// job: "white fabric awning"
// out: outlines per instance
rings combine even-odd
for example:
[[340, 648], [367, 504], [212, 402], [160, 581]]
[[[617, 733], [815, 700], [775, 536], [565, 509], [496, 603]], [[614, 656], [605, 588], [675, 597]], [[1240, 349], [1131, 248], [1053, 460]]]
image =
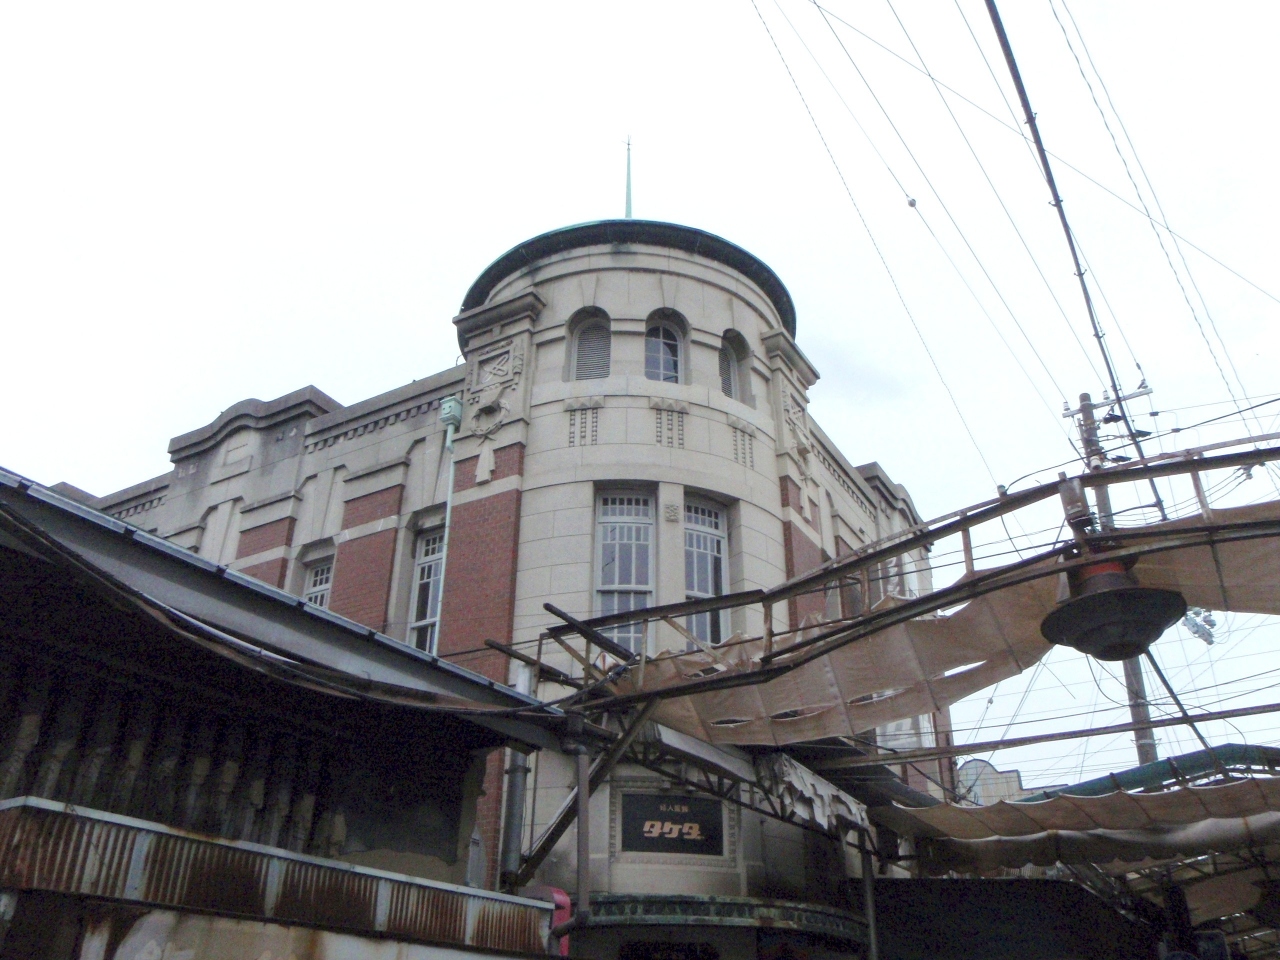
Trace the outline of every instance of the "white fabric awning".
[[[654, 717], [668, 726], [713, 743], [778, 746], [836, 736], [850, 736], [896, 720], [930, 713], [1031, 667], [1051, 649], [1040, 633], [1041, 620], [1056, 606], [1062, 586], [1052, 560], [1041, 566], [1042, 577], [1006, 587], [977, 598], [952, 615], [920, 618], [886, 628], [833, 651], [769, 683], [667, 699]], [[1160, 551], [1141, 556], [1133, 570], [1141, 585], [1179, 590], [1192, 607], [1280, 615], [1280, 539], [1274, 535], [1207, 545], [1169, 548], [1188, 527], [1203, 527], [1210, 521], [1198, 517], [1140, 528]], [[646, 666], [645, 690], [652, 690], [723, 672], [751, 673], [764, 650], [758, 639], [717, 650], [654, 660]], [[1211, 522], [1217, 525], [1280, 521], [1280, 503], [1213, 511]], [[630, 675], [620, 686], [623, 692], [633, 692]]]

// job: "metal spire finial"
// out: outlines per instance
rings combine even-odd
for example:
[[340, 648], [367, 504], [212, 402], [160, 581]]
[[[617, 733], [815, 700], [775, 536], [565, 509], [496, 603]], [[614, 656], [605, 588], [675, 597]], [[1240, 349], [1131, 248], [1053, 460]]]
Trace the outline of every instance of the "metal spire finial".
[[626, 142], [627, 148], [626, 179], [625, 214], [623, 215], [628, 219], [632, 219], [632, 202], [631, 179], [631, 149], [630, 138], [629, 134]]

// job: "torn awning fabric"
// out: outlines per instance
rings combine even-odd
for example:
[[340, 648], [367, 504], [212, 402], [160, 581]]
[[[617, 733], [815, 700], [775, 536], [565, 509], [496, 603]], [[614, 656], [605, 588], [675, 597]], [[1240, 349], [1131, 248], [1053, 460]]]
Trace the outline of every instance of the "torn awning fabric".
[[1260, 846], [1280, 841], [1280, 778], [1257, 777], [1214, 786], [1192, 786], [1151, 793], [1121, 791], [1090, 797], [1062, 795], [1040, 802], [1003, 801], [989, 806], [969, 807], [948, 803], [922, 809], [894, 809], [894, 824], [915, 834], [923, 868], [934, 874], [954, 871], [983, 874], [1027, 865], [1147, 863]]
[[[767, 683], [671, 697], [663, 702], [655, 716], [659, 722], [712, 743], [779, 746], [831, 737], [849, 737], [890, 722], [933, 712], [1035, 665], [1051, 648], [1040, 632], [1041, 621], [1067, 593], [1055, 558], [1022, 569], [1017, 582], [977, 597], [949, 616], [930, 615], [897, 623], [839, 647]], [[1135, 563], [1132, 571], [1142, 585], [1180, 591], [1191, 607], [1280, 615], [1280, 503], [1214, 510], [1208, 519], [1203, 516], [1117, 531], [1117, 541]], [[655, 660], [646, 665], [645, 692], [659, 690], [711, 675], [747, 674], [757, 668], [765, 647], [760, 639]], [[879, 613], [902, 601], [890, 597], [870, 612]], [[627, 692], [636, 692], [631, 675], [620, 686]]]

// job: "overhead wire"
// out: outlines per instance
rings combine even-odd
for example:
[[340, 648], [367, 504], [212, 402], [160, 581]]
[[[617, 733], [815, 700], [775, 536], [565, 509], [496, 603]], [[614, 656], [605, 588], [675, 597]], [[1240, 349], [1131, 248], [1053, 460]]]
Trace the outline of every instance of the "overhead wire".
[[1222, 347], [1227, 360], [1243, 394], [1248, 392], [1230, 355], [1229, 349], [1214, 320], [1193, 273], [1178, 242], [1179, 238], [1169, 226], [1167, 216], [1124, 122], [1115, 105], [1105, 81], [1093, 60], [1087, 44], [1071, 11], [1065, 0], [1060, 0], [1075, 30], [1082, 49], [1123, 134], [1146, 184], [1160, 217], [1160, 223], [1170, 235], [1188, 278]]
[[[1019, 133], [1031, 159], [1038, 172], [1043, 173], [1031, 139], [1022, 134], [1015, 109], [1009, 99], [983, 46], [979, 40], [959, 1], [953, 0], [955, 8], [963, 23], [987, 71], [1009, 114], [1013, 128]], [[1145, 373], [1112, 305], [1107, 298], [1087, 257], [1081, 247], [1080, 252], [1086, 268], [1093, 274], [1095, 284], [1117, 331], [1120, 335], [1131, 358], [1140, 375], [1145, 382]], [[1079, 247], [1078, 237], [1076, 242]], [[926, 69], [926, 75], [930, 75]]]
[[995, 475], [937, 362], [933, 355], [886, 259], [868, 224], [838, 163], [794, 75], [755, 0], [751, 0], [754, 9], [788, 75], [854, 209], [888, 277], [897, 297], [950, 401], [954, 410], [992, 482], [996, 483]]
[[1102, 379], [1058, 296], [998, 189], [974, 147], [924, 60], [914, 41], [897, 13], [891, 0], [885, 0], [903, 33], [938, 95], [970, 153], [1041, 279], [1067, 327], [1095, 376]]
[[[1252, 434], [1234, 390], [1201, 320], [1180, 273], [1175, 266], [1156, 221], [1150, 210], [1090, 80], [1053, 1], [1049, 0], [1049, 6], [1112, 143], [1176, 282], [1197, 329], [1230, 397], [1235, 404], [1246, 432]], [[1160, 215], [1160, 222], [1168, 230], [1166, 215], [1134, 144], [1088, 49], [1082, 33], [1066, 2], [1062, 1], [1085, 56], [1138, 165]], [[1188, 279], [1196, 293], [1206, 318], [1222, 349], [1223, 354], [1243, 395], [1248, 392], [1231, 355], [1229, 348], [1218, 327], [1182, 251], [1174, 238], [1173, 244], [1179, 255]], [[1279, 495], [1280, 484], [1269, 471], [1268, 476]], [[1255, 414], [1254, 423], [1262, 431], [1262, 424]]]
[[[1266, 297], [1280, 304], [1280, 296], [1273, 294], [1165, 224], [1161, 224], [1173, 236]], [[934, 77], [934, 81], [945, 90], [1016, 135], [1029, 145], [1033, 142], [1019, 127], [1016, 121], [1012, 125], [953, 87]], [[1056, 153], [1046, 150], [1047, 154], [1059, 163], [1140, 215], [1147, 216], [1140, 207]], [[832, 18], [917, 72], [928, 75], [920, 66], [842, 18], [827, 7], [820, 7]]]
[[[1014, 361], [1070, 446], [1079, 455], [1074, 439], [1061, 426], [1053, 409], [951, 254], [936, 233], [924, 213], [867, 131], [839, 89], [779, 3], [775, 0], [778, 10], [844, 107], [911, 207]], [[1065, 394], [990, 273], [900, 133], [894, 125], [894, 130], [927, 185], [1008, 313], [1014, 324], [1060, 396]], [[823, 18], [865, 86], [892, 126], [893, 122], [837, 33], [823, 14]]]
[[[1235, 391], [1215, 351], [1180, 273], [1175, 265], [1155, 219], [1150, 210], [1103, 107], [1053, 0], [1048, 0], [1050, 9], [1074, 61], [1129, 181], [1148, 221], [1195, 325], [1232, 400], [1236, 400]], [[1183, 266], [1200, 300], [1205, 316], [1218, 339], [1228, 364], [1231, 368], [1242, 393], [1248, 393], [1227, 347], [1183, 256]], [[1070, 18], [1080, 44], [1133, 153], [1136, 162], [1141, 167], [1141, 161], [1106, 87], [1103, 79], [1087, 49], [1083, 36], [1073, 17]], [[1163, 220], [1167, 219], [1164, 214], [1149, 178], [1143, 168], [1142, 173]], [[1071, 17], [1064, 0], [1063, 6]], [[1245, 421], [1246, 432], [1250, 428]]]

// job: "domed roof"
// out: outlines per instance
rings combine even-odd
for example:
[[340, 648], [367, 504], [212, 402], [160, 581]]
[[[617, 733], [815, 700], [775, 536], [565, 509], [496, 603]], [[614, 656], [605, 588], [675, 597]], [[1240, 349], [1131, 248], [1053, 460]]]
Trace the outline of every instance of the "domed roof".
[[460, 309], [464, 312], [482, 305], [499, 282], [526, 266], [554, 254], [582, 247], [619, 244], [640, 244], [675, 249], [709, 258], [733, 269], [755, 283], [773, 304], [787, 332], [794, 338], [796, 334], [796, 320], [794, 304], [786, 287], [770, 267], [742, 248], [716, 235], [691, 227], [664, 222], [632, 219], [617, 219], [591, 222], [557, 229], [523, 242], [505, 253], [484, 270], [468, 291]]

